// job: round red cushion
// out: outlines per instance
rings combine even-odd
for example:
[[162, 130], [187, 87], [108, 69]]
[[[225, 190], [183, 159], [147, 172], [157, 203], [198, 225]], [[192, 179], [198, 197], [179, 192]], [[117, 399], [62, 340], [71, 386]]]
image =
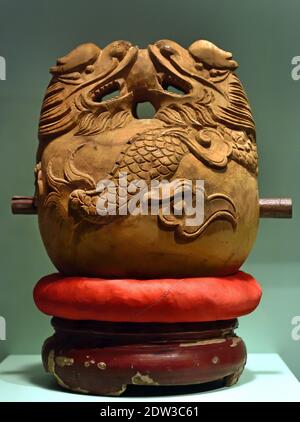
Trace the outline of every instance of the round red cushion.
[[44, 313], [58, 317], [75, 320], [90, 320], [120, 322], [195, 322], [231, 319], [252, 312], [259, 303], [261, 296], [261, 289], [257, 281], [250, 275], [240, 271], [233, 275], [222, 277], [207, 277], [176, 279], [154, 279], [148, 280], [126, 279], [108, 279], [77, 277], [65, 277], [59, 274], [54, 274], [43, 277], [36, 286], [34, 292], [34, 299], [37, 306]]

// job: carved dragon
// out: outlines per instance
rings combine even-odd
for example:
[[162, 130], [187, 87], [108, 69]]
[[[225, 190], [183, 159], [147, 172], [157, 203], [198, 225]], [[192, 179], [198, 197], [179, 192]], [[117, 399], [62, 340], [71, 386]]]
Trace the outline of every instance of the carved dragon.
[[[150, 45], [147, 50], [141, 50], [122, 40], [111, 44], [102, 50], [92, 43], [80, 46], [58, 61], [51, 71], [53, 75], [44, 100], [41, 114], [39, 134], [40, 138], [39, 161], [46, 145], [54, 139], [67, 133], [87, 140], [104, 132], [124, 128], [136, 119], [136, 104], [142, 101], [151, 101], [156, 111], [153, 119], [161, 123], [159, 127], [144, 130], [130, 137], [124, 145], [117, 158], [113, 167], [105, 176], [117, 184], [121, 172], [127, 173], [130, 180], [141, 179], [149, 183], [153, 180], [173, 180], [184, 156], [191, 154], [206, 166], [219, 171], [225, 171], [231, 159], [253, 174], [257, 175], [257, 157], [254, 124], [247, 99], [241, 84], [234, 72], [238, 65], [229, 53], [204, 40], [194, 42], [187, 50], [170, 40], [163, 40]], [[45, 178], [48, 190], [43, 203], [61, 206], [61, 188], [68, 190], [68, 210], [76, 218], [98, 224], [108, 223], [110, 219], [99, 216], [96, 205], [100, 194], [97, 188], [97, 180], [75, 168], [74, 158], [83, 144], [70, 150], [62, 179], [51, 172], [52, 160], [48, 165]], [[196, 227], [192, 233], [185, 230], [184, 223], [173, 217], [159, 216], [159, 220], [167, 227], [174, 227], [182, 236], [196, 238], [214, 219], [226, 219], [235, 228], [237, 219], [234, 201], [228, 195], [214, 193], [213, 196], [205, 195], [207, 207], [210, 200], [223, 199], [223, 204], [208, 216], [202, 228]], [[109, 100], [104, 97], [115, 91], [119, 93]], [[169, 86], [177, 88], [177, 92], [170, 92]]]

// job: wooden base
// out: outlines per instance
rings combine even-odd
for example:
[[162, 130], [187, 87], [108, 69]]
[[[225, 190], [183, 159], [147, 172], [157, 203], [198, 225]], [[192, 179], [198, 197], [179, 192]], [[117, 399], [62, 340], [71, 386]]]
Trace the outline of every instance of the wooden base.
[[104, 395], [122, 395], [129, 384], [138, 385], [165, 386], [200, 384], [220, 380], [222, 385], [229, 386], [237, 382], [243, 370], [246, 360], [246, 349], [243, 340], [234, 334], [234, 330], [237, 326], [237, 320], [220, 321], [203, 323], [152, 324], [148, 323], [118, 323], [87, 321], [75, 321], [53, 318], [52, 323], [56, 333], [45, 342], [42, 353], [45, 369], [53, 375], [62, 387], [77, 392]]

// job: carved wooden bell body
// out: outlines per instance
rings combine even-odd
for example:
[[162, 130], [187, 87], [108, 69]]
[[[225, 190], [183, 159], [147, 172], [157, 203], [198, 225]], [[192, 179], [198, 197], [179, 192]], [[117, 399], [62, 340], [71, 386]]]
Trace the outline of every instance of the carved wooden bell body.
[[[161, 40], [143, 50], [123, 41], [115, 42], [102, 49], [93, 44], [82, 45], [58, 61], [51, 71], [53, 75], [43, 103], [40, 124], [40, 147], [37, 155], [35, 199], [38, 209], [40, 231], [48, 253], [54, 264], [61, 273], [90, 276], [151, 278], [156, 277], [186, 277], [230, 274], [236, 272], [249, 254], [256, 236], [259, 214], [257, 182], [257, 159], [254, 123], [245, 93], [234, 71], [238, 65], [229, 54], [206, 41], [196, 41], [187, 50], [172, 41]], [[201, 187], [204, 215], [196, 224], [189, 224], [191, 215], [176, 213], [178, 198], [174, 192], [192, 181], [191, 195], [194, 202], [197, 198], [196, 180], [204, 182]], [[156, 115], [151, 119], [138, 119], [136, 113], [137, 103], [152, 102]], [[127, 212], [137, 192], [141, 193], [142, 214]], [[154, 199], [157, 213], [151, 213], [150, 199]], [[171, 189], [154, 190], [155, 182]], [[164, 202], [171, 204], [169, 213], [164, 212]], [[128, 183], [138, 187], [135, 193], [132, 188], [127, 190]], [[171, 92], [170, 87], [175, 87], [177, 92]], [[107, 98], [113, 92], [118, 95]]]

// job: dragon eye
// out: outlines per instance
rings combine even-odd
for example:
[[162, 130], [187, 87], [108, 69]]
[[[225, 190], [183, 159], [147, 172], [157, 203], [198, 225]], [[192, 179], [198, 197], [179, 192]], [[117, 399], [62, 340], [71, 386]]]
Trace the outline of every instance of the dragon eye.
[[176, 54], [176, 50], [169, 45], [167, 44], [161, 43], [163, 44], [158, 43], [158, 47], [160, 48], [160, 51], [163, 56], [168, 58], [174, 54]]

